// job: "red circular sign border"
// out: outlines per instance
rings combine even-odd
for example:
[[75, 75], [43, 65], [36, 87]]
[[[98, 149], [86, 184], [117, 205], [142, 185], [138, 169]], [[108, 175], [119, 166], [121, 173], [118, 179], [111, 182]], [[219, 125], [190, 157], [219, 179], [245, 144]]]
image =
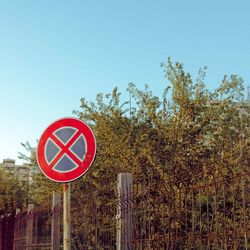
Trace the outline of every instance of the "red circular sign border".
[[[51, 180], [57, 182], [65, 183], [73, 181], [79, 178], [87, 172], [93, 162], [95, 158], [96, 150], [96, 142], [95, 137], [93, 132], [88, 125], [81, 120], [71, 117], [65, 117], [67, 118], [62, 118], [55, 121], [46, 128], [42, 134], [38, 143], [37, 156], [38, 165], [45, 176]], [[58, 129], [62, 127], [67, 127], [65, 126], [70, 126], [75, 128], [82, 133], [85, 138], [87, 145], [87, 151], [82, 164], [75, 169], [69, 172], [65, 173], [60, 173], [53, 170], [51, 168], [47, 163], [44, 151], [47, 141], [53, 133]]]

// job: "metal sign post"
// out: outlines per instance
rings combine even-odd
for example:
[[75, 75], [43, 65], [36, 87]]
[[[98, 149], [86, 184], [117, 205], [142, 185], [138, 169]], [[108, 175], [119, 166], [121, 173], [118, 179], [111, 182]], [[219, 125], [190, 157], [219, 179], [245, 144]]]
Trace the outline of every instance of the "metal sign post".
[[63, 186], [63, 249], [66, 250], [70, 250], [70, 242], [71, 222], [71, 198], [70, 187], [70, 183], [64, 183]]

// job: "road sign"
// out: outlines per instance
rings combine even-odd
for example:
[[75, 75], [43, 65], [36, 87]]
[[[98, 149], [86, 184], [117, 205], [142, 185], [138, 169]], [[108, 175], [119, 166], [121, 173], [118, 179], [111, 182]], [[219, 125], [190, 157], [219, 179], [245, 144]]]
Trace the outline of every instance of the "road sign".
[[37, 155], [38, 163], [43, 173], [50, 179], [57, 182], [70, 182], [82, 176], [90, 167], [95, 157], [96, 149], [96, 143], [94, 135], [91, 129], [81, 120], [74, 118], [63, 118], [49, 125], [43, 133], [39, 141], [38, 146]]

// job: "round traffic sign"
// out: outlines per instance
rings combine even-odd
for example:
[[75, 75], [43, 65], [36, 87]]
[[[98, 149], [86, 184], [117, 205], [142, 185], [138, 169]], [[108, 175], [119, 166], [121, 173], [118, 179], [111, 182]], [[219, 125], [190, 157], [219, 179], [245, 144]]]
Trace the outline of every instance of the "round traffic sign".
[[79, 119], [73, 118], [64, 118], [54, 122], [46, 128], [41, 137], [38, 144], [37, 155], [38, 164], [45, 176], [54, 181], [59, 182], [70, 182], [82, 176], [90, 167], [95, 157], [96, 149], [96, 141], [93, 133], [89, 126]]

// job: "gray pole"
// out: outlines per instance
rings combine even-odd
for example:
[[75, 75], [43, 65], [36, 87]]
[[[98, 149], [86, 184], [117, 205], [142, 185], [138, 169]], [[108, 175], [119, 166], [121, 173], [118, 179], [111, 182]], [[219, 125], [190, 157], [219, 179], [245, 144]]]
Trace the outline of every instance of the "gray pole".
[[60, 223], [61, 205], [61, 195], [58, 193], [53, 192], [53, 201], [52, 212], [52, 216], [51, 235], [51, 250], [59, 250], [60, 248]]
[[71, 217], [70, 200], [71, 202], [70, 193], [70, 183], [64, 183], [63, 186], [63, 249], [66, 250], [70, 250], [70, 243], [71, 225]]
[[133, 191], [133, 175], [129, 173], [122, 173], [118, 174], [118, 198], [117, 219], [117, 250], [131, 250], [132, 248], [133, 227], [132, 218], [132, 201], [131, 199]]

